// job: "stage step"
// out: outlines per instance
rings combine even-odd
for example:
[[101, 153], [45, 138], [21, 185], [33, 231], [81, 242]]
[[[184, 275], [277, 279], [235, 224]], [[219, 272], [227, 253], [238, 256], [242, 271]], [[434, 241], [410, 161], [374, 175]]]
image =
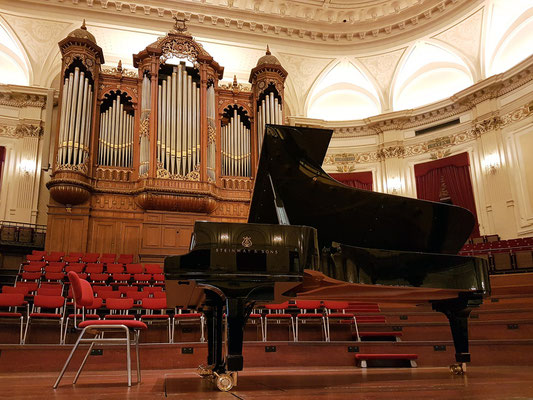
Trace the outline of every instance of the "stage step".
[[[359, 332], [359, 336], [362, 341], [401, 341], [402, 332], [393, 332], [387, 331], [385, 332]], [[353, 333], [354, 340], [357, 340], [357, 334]]]
[[356, 363], [362, 368], [367, 368], [369, 365], [369, 361], [371, 366], [384, 367], [395, 367], [402, 366], [399, 363], [403, 365], [407, 362], [409, 362], [410, 367], [414, 368], [418, 367], [416, 361], [418, 358], [418, 354], [361, 354], [355, 354]]

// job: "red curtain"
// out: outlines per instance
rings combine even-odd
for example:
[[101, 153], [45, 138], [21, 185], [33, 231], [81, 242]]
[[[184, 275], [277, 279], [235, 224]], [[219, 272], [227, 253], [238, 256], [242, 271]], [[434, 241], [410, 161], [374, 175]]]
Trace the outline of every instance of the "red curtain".
[[371, 191], [373, 190], [373, 179], [371, 171], [362, 171], [364, 172], [340, 173], [334, 173], [330, 174], [331, 177], [340, 182], [348, 186]]
[[415, 165], [415, 173], [418, 198], [433, 201], [439, 201], [439, 197], [441, 184], [441, 176], [444, 180], [451, 200], [454, 205], [463, 207], [471, 211], [476, 220], [472, 236], [475, 237], [479, 236], [479, 229], [471, 180], [469, 170], [469, 161], [467, 153], [462, 153], [455, 156], [449, 157], [434, 161]]

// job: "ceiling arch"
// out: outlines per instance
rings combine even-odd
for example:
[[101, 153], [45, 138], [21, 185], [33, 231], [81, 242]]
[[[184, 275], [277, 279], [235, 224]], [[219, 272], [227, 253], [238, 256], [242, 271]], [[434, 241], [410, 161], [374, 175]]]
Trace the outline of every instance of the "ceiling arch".
[[378, 114], [382, 111], [379, 91], [374, 85], [371, 80], [353, 60], [337, 60], [330, 64], [316, 80], [306, 101], [306, 117], [328, 120], [346, 120], [359, 119]]
[[32, 77], [32, 71], [31, 64], [23, 47], [17, 37], [3, 18], [0, 17], [0, 83], [23, 85], [29, 85]]
[[393, 80], [391, 94], [391, 101], [394, 111], [418, 107], [427, 104], [449, 97], [459, 91], [473, 84], [475, 80], [473, 72], [463, 58], [450, 48], [446, 48], [431, 41], [422, 41], [416, 43], [406, 52], [397, 69]]
[[487, 61], [486, 70], [492, 75], [503, 72], [515, 65], [533, 53], [533, 43], [531, 39], [533, 36], [533, 6], [520, 15], [507, 29], [501, 36], [494, 47], [492, 55]]

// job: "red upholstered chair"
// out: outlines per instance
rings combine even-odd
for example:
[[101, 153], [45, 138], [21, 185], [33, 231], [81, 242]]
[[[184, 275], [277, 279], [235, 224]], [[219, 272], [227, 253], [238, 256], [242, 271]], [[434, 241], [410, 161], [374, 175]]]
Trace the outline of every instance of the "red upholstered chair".
[[[0, 294], [0, 319], [9, 321], [18, 320], [20, 321], [20, 326], [19, 343], [22, 344], [24, 343], [23, 338], [23, 322], [24, 318], [22, 313], [18, 311], [18, 308], [22, 308], [26, 305], [27, 310], [26, 311], [27, 315], [29, 312], [29, 305], [24, 300], [24, 294], [20, 293], [6, 293], [4, 292]], [[6, 288], [4, 286], [3, 290]]]
[[117, 264], [118, 263], [126, 264], [133, 263], [133, 254], [120, 254], [117, 260]]
[[175, 332], [175, 326], [181, 323], [200, 323], [201, 332], [201, 336], [200, 341], [203, 342], [205, 341], [204, 329], [205, 323], [205, 318], [203, 314], [198, 312], [194, 312], [190, 310], [183, 310], [180, 308], [179, 310], [175, 309], [172, 326], [172, 342], [174, 342]]
[[126, 264], [126, 272], [132, 274], [142, 274], [144, 271], [142, 264], [135, 264], [129, 263], [131, 264]]
[[300, 309], [300, 313], [296, 317], [296, 342], [299, 338], [299, 323], [317, 322], [321, 324], [323, 329], [324, 337], [325, 341], [327, 338], [327, 331], [325, 318], [323, 312], [318, 312], [321, 308], [321, 301], [317, 300], [296, 300], [296, 307]]
[[[149, 324], [155, 323], [156, 321], [163, 322], [167, 325], [168, 341], [171, 342], [171, 321], [170, 317], [167, 313], [167, 306], [166, 297], [164, 298], [143, 298], [141, 301], [141, 305], [142, 309], [146, 310], [146, 314], [141, 315], [141, 321], [145, 321]], [[155, 311], [159, 311], [159, 313], [155, 313]]]
[[29, 254], [31, 255], [26, 255], [26, 260], [30, 262], [33, 261], [41, 261], [43, 259], [43, 255], [41, 254]]
[[286, 312], [289, 306], [288, 300], [286, 302], [279, 304], [266, 304], [264, 308], [268, 310], [268, 314], [265, 315], [264, 330], [264, 341], [267, 341], [268, 323], [271, 322], [279, 324], [284, 323], [288, 324], [289, 330], [289, 334], [293, 333], [292, 334], [293, 340], [296, 340], [293, 316], [289, 313]]
[[67, 315], [65, 322], [63, 343], [66, 343], [66, 337], [68, 330], [69, 322], [71, 319], [73, 320], [74, 328], [78, 329], [78, 320], [82, 322], [86, 320], [99, 320], [100, 316], [96, 312], [103, 304], [103, 298], [94, 297], [92, 305], [74, 309], [73, 313]]
[[97, 253], [86, 253], [81, 257], [81, 261], [87, 263], [95, 263], [97, 262], [99, 258], [99, 254]]
[[344, 321], [348, 320], [354, 323], [355, 328], [356, 332], [357, 340], [360, 341], [360, 339], [355, 314], [347, 312], [345, 310], [349, 307], [349, 303], [344, 301], [324, 301], [324, 305], [326, 318], [327, 335], [326, 339], [328, 342], [331, 341], [330, 328], [330, 321]]
[[66, 300], [63, 296], [47, 295], [34, 295], [32, 310], [28, 316], [23, 341], [26, 343], [29, 327], [32, 320], [47, 321], [54, 321], [59, 322], [60, 328], [60, 338], [59, 343], [63, 344], [63, 328], [64, 312]]
[[[130, 354], [131, 334], [134, 334], [133, 341], [136, 347], [137, 373], [137, 383], [141, 381], [139, 352], [138, 347], [140, 330], [147, 328], [146, 324], [141, 321], [133, 320], [87, 320], [80, 323], [78, 326], [82, 331], [58, 377], [53, 387], [57, 388], [71, 360], [73, 355], [81, 343], [89, 343], [91, 344], [74, 379], [75, 384], [91, 351], [96, 343], [116, 343], [121, 339], [113, 338], [106, 339], [100, 336], [100, 333], [112, 331], [121, 331], [125, 333], [125, 337], [123, 340], [127, 347], [127, 360], [128, 386], [131, 386], [131, 358]], [[75, 307], [83, 307], [92, 306], [94, 297], [91, 285], [85, 280], [79, 278], [77, 274], [69, 271], [68, 278], [72, 286], [74, 295]], [[97, 333], [96, 337], [92, 338], [84, 338], [84, 334], [88, 331]]]
[[[109, 314], [105, 315], [104, 319], [116, 319], [131, 320], [135, 319], [135, 315], [129, 313], [130, 310], [133, 310], [134, 300], [130, 298], [119, 298], [107, 297], [105, 300], [105, 306], [110, 312]], [[114, 292], [107, 292], [110, 293], [120, 293], [116, 291]]]

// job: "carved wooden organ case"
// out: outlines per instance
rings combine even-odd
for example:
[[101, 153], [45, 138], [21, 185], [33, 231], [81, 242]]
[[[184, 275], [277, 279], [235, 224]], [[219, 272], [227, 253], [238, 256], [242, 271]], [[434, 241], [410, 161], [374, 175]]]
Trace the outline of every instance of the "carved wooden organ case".
[[246, 222], [258, 156], [266, 123], [283, 124], [284, 83], [287, 73], [276, 58], [267, 51], [250, 74], [251, 88], [238, 84], [218, 85], [224, 70], [185, 29], [177, 24], [169, 33], [132, 57], [136, 72], [123, 70], [121, 65], [110, 70], [102, 68], [104, 56], [93, 35], [83, 26], [71, 33], [59, 43], [62, 55], [62, 63], [55, 157], [52, 178], [47, 185], [51, 194], [46, 247], [51, 250], [139, 254], [143, 260], [157, 260], [169, 254], [180, 254], [187, 249], [195, 219]]

